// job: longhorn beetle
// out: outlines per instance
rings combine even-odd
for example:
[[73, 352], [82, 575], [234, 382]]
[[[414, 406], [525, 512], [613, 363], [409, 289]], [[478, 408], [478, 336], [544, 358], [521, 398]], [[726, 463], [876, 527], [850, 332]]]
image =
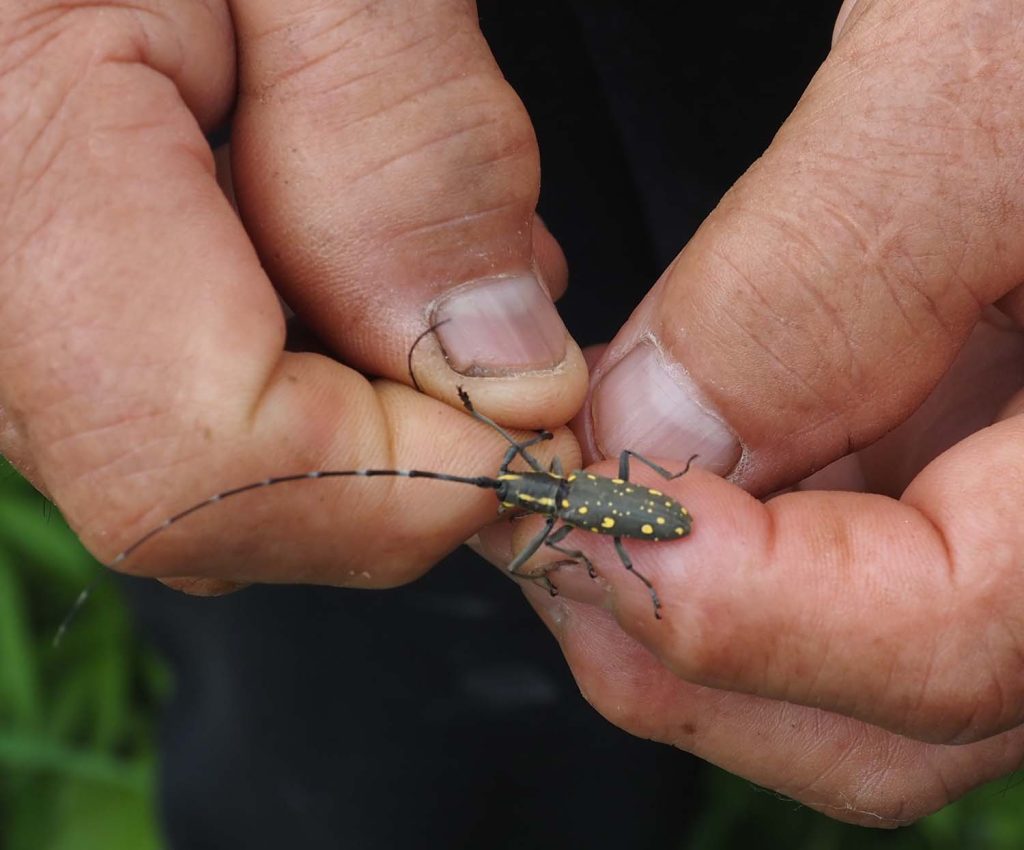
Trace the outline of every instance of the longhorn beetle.
[[[546, 429], [521, 443], [490, 418], [476, 411], [467, 392], [460, 385], [456, 390], [465, 409], [474, 418], [496, 431], [509, 445], [496, 476], [461, 476], [447, 473], [410, 469], [374, 469], [322, 470], [272, 477], [217, 493], [165, 519], [118, 554], [109, 565], [113, 568], [158, 534], [192, 514], [215, 503], [246, 492], [295, 481], [345, 477], [394, 477], [417, 478], [458, 483], [496, 491], [502, 509], [517, 509], [547, 517], [543, 528], [509, 563], [506, 570], [516, 578], [537, 578], [520, 571], [527, 560], [545, 545], [567, 556], [571, 560], [558, 563], [583, 563], [592, 579], [598, 576], [593, 564], [583, 552], [560, 545], [575, 528], [611, 536], [622, 564], [648, 588], [656, 618], [661, 620], [661, 601], [651, 581], [634, 567], [622, 538], [661, 541], [681, 539], [691, 533], [692, 517], [680, 503], [658, 490], [641, 487], [629, 480], [630, 457], [637, 459], [669, 481], [686, 475], [697, 455], [691, 456], [682, 471], [673, 473], [627, 448], [620, 453], [618, 477], [611, 479], [576, 469], [566, 476], [557, 457], [546, 471], [527, 449], [554, 436]], [[56, 634], [54, 641], [57, 645], [72, 619], [89, 594], [89, 587], [81, 593]], [[408, 354], [409, 371], [416, 389], [421, 388], [412, 371], [412, 353], [421, 340], [444, 322], [433, 324], [415, 340]], [[508, 467], [518, 454], [531, 470], [513, 473]], [[558, 592], [545, 575], [540, 577], [553, 595]], [[560, 518], [564, 524], [555, 531], [554, 525]]]

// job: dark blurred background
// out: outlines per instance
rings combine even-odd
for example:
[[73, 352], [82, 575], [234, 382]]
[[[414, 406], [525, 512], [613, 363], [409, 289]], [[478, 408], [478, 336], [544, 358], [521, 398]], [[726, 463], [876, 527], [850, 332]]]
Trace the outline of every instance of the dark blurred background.
[[[389, 593], [264, 586], [219, 599], [189, 599], [148, 581], [101, 582], [59, 650], [49, 646], [52, 633], [77, 594], [99, 571], [39, 496], [7, 469], [0, 473], [0, 846], [13, 850], [277, 847], [434, 848], [720, 848], [758, 845], [800, 848], [1019, 848], [1024, 846], [1024, 793], [1013, 776], [910, 828], [889, 834], [842, 826], [665, 747], [634, 739], [603, 721], [583, 702], [554, 643], [511, 582], [467, 552], [458, 552], [418, 583]], [[548, 0], [482, 0], [480, 20], [502, 68], [527, 105], [540, 139], [543, 170], [541, 213], [569, 257], [572, 285], [560, 308], [583, 345], [608, 339], [727, 188], [765, 148], [827, 52], [838, 3], [770, 0], [721, 4], [695, 13], [684, 3]]]

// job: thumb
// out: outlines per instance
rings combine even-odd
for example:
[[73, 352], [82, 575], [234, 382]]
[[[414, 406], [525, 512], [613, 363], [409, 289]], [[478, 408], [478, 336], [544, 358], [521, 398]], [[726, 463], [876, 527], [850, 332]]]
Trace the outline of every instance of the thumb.
[[625, 448], [683, 460], [697, 451], [704, 465], [759, 493], [783, 486], [880, 437], [910, 415], [944, 374], [985, 306], [1005, 296], [1024, 278], [1024, 245], [1017, 237], [1024, 222], [1024, 186], [1019, 179], [1024, 137], [1020, 132], [1024, 36], [1007, 22], [1003, 3], [980, 7], [965, 0], [863, 0], [844, 24], [833, 50], [767, 151], [729, 192], [620, 332], [596, 368], [586, 430], [591, 449], [610, 457]]
[[416, 380], [424, 390], [460, 406], [453, 387], [464, 383], [480, 409], [511, 426], [559, 426], [577, 412], [585, 393], [587, 376], [579, 353], [551, 301], [565, 287], [565, 262], [555, 240], [535, 215], [540, 183], [539, 154], [533, 129], [522, 103], [504, 79], [481, 33], [473, 0], [391, 0], [370, 4], [348, 0], [325, 5], [296, 0], [246, 0], [233, 7], [239, 46], [239, 98], [232, 130], [233, 179], [241, 214], [265, 266], [290, 307], [338, 359], [364, 373], [411, 383], [409, 352], [426, 327], [437, 326], [436, 334], [417, 349]]

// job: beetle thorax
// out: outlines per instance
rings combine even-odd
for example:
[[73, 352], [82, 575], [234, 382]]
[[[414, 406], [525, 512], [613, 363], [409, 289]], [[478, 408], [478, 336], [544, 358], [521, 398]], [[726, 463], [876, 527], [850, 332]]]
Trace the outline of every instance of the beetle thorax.
[[566, 485], [565, 479], [552, 473], [523, 472], [502, 474], [498, 479], [502, 484], [497, 491], [498, 497], [504, 507], [521, 509], [532, 513], [554, 514]]

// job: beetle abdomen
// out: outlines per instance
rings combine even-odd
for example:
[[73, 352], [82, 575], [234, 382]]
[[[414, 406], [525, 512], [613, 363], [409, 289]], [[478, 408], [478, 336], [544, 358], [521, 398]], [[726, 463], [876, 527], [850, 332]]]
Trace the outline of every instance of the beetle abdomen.
[[680, 539], [690, 533], [692, 520], [687, 510], [675, 500], [656, 489], [650, 489], [629, 481], [605, 478], [581, 471], [573, 471], [566, 480], [567, 485], [558, 504], [557, 515], [567, 524], [597, 533], [637, 539], [666, 540]]

